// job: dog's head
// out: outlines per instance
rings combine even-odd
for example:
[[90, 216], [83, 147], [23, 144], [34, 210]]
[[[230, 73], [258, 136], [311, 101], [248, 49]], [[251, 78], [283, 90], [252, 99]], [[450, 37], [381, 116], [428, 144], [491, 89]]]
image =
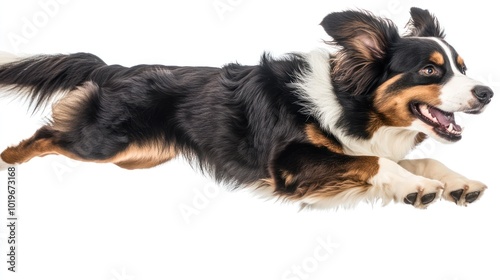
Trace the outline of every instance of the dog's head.
[[444, 40], [444, 33], [435, 17], [426, 10], [411, 8], [411, 19], [407, 26], [408, 32], [401, 37], [394, 24], [388, 20], [376, 17], [366, 12], [352, 11], [333, 13], [325, 17], [321, 24], [325, 30], [333, 39], [333, 43], [340, 47], [333, 60], [332, 77], [336, 94], [341, 98], [352, 100], [356, 105], [349, 105], [355, 110], [359, 110], [365, 125], [363, 134], [368, 137], [383, 126], [401, 127], [422, 132], [442, 142], [454, 142], [461, 139], [462, 129], [455, 121], [454, 112], [462, 112], [476, 114], [482, 112], [493, 96], [493, 90], [466, 75], [466, 67], [463, 59], [452, 46]]

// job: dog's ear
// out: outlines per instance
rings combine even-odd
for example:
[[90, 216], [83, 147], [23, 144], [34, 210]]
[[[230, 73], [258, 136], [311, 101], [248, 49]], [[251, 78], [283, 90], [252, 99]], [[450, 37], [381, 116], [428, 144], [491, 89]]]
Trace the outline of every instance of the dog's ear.
[[342, 48], [336, 53], [332, 69], [332, 77], [337, 91], [355, 95], [364, 95], [370, 93], [380, 77], [389, 58], [389, 53], [392, 45], [397, 42], [400, 38], [397, 28], [393, 23], [385, 19], [376, 17], [367, 12], [357, 11], [346, 11], [328, 14], [320, 24], [333, 39], [332, 43]]
[[429, 12], [428, 10], [424, 10], [419, 8], [414, 7], [410, 9], [411, 18], [405, 27], [408, 29], [406, 36], [431, 37], [436, 37], [444, 39], [445, 35], [444, 30], [442, 30], [438, 21], [436, 17]]
[[333, 43], [343, 47], [346, 51], [355, 52], [368, 61], [373, 61], [385, 58], [390, 44], [399, 38], [398, 29], [389, 21], [384, 19], [378, 18], [367, 12], [357, 11], [345, 11], [332, 13], [326, 16], [320, 24], [328, 34], [334, 39]]

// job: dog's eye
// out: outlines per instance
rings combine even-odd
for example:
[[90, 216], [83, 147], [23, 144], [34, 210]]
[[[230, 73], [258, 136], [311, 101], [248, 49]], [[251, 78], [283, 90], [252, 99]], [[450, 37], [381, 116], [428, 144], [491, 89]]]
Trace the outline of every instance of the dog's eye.
[[439, 71], [435, 66], [431, 65], [427, 65], [419, 71], [420, 74], [426, 76], [435, 76], [439, 75]]

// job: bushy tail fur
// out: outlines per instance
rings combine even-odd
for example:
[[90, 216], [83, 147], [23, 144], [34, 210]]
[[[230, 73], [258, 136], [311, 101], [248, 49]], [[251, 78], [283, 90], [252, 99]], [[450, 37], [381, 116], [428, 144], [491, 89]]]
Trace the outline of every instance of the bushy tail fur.
[[98, 68], [106, 65], [101, 59], [94, 55], [87, 53], [78, 53], [66, 55], [61, 54], [55, 55], [42, 55], [27, 57], [18, 57], [5, 53], [0, 52], [0, 89], [7, 89], [8, 91], [28, 100], [31, 109], [36, 110], [46, 104], [54, 95], [63, 91], [69, 91], [84, 83], [92, 72]]

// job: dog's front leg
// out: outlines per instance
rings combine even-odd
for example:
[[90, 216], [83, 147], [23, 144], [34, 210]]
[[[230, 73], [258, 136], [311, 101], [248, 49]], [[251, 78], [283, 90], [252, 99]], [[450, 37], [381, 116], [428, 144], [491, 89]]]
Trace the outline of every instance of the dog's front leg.
[[446, 200], [454, 202], [458, 205], [464, 206], [475, 201], [481, 197], [486, 189], [486, 185], [478, 181], [471, 180], [451, 170], [440, 162], [432, 159], [417, 159], [413, 160], [405, 160], [398, 162], [402, 167], [414, 174], [441, 181], [444, 185], [445, 189], [443, 195]]
[[352, 206], [362, 201], [373, 201], [381, 200], [385, 205], [391, 201], [402, 202], [413, 205], [418, 208], [425, 208], [432, 202], [439, 198], [443, 189], [443, 184], [439, 181], [416, 175], [406, 170], [395, 162], [387, 159], [373, 156], [354, 156], [334, 152], [325, 147], [320, 147], [310, 144], [296, 143], [289, 145], [275, 157], [270, 167], [272, 174], [269, 187], [273, 188], [274, 194], [289, 200], [302, 202], [306, 206], [316, 208], [345, 207]]

